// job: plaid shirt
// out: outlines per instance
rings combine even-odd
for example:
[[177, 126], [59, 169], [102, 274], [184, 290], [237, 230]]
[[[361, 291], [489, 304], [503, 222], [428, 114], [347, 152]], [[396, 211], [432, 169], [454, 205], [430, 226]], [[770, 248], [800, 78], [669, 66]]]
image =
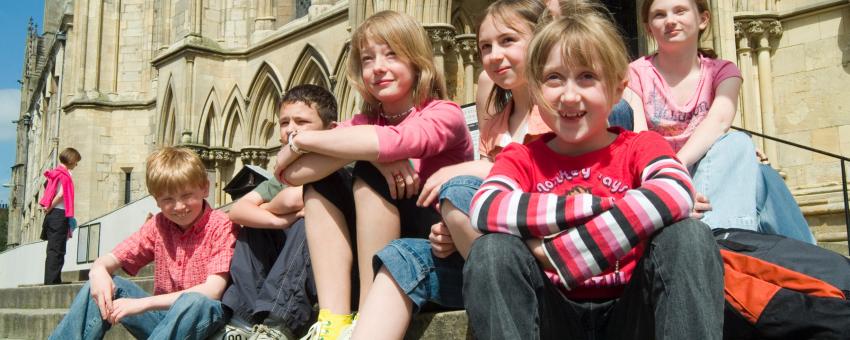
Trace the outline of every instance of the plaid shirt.
[[228, 273], [238, 231], [238, 226], [233, 225], [224, 212], [211, 209], [205, 201], [203, 212], [191, 229], [184, 232], [173, 222], [169, 220], [161, 213], [150, 219], [136, 232], [117, 246], [112, 253], [120, 262], [124, 270], [129, 274], [135, 276], [141, 268], [153, 261], [155, 265], [154, 282], [154, 294], [156, 295], [185, 290], [205, 282], [208, 275]]

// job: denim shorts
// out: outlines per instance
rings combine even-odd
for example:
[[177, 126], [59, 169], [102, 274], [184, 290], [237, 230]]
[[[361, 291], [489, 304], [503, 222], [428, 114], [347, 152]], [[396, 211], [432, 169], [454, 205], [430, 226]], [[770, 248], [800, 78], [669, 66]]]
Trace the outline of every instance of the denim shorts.
[[447, 200], [451, 202], [456, 208], [463, 212], [464, 212], [468, 217], [472, 198], [481, 185], [483, 181], [482, 179], [474, 176], [458, 176], [451, 179], [442, 185], [439, 195], [440, 202]]
[[[373, 262], [374, 271], [378, 272], [381, 266], [385, 266], [390, 274], [399, 286], [412, 301], [414, 305], [414, 313], [419, 312], [426, 303], [431, 302], [447, 308], [463, 308], [462, 286], [463, 288], [462, 274], [465, 260], [456, 252], [446, 258], [438, 258], [433, 255], [430, 243], [427, 239], [410, 239], [406, 238], [393, 241], [374, 256]], [[440, 189], [440, 201], [448, 200], [456, 207], [468, 215], [471, 199], [483, 181], [479, 178], [472, 176], [458, 176], [445, 183]]]
[[432, 254], [430, 242], [425, 239], [417, 239], [407, 238], [394, 240], [375, 255], [373, 259], [373, 268], [376, 273], [384, 266], [402, 290], [413, 301], [413, 313], [417, 314], [428, 301], [447, 308], [460, 309], [464, 308], [462, 293], [463, 283], [462, 279], [464, 260], [457, 251], [446, 258], [438, 258]]

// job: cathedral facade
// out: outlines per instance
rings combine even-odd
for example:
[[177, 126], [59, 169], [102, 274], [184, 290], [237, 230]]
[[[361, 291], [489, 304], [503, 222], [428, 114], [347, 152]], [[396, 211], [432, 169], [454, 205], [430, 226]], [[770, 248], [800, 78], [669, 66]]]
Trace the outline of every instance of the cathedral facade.
[[[42, 173], [56, 164], [58, 151], [69, 146], [81, 151], [82, 160], [74, 172], [78, 221], [84, 222], [146, 195], [144, 161], [147, 154], [162, 145], [184, 145], [197, 151], [205, 162], [212, 185], [209, 200], [216, 207], [230, 202], [223, 186], [246, 164], [272, 169], [279, 144], [275, 103], [291, 87], [309, 82], [330, 89], [338, 99], [341, 121], [356, 113], [360, 99], [345, 78], [351, 31], [370, 14], [387, 8], [406, 13], [420, 21], [430, 36], [438, 68], [445, 74], [451, 99], [461, 104], [473, 102], [479, 66], [475, 37], [475, 22], [489, 0], [45, 0], [43, 34], [33, 27], [27, 40], [16, 163], [13, 168], [10, 204], [9, 245], [37, 242], [43, 215], [36, 206], [44, 181]], [[850, 3], [846, 0], [712, 0], [712, 33], [703, 43], [716, 49], [721, 58], [737, 61], [745, 79], [735, 125], [838, 154], [850, 156], [850, 96], [842, 95], [850, 81]], [[834, 237], [843, 225], [837, 161], [758, 139], [755, 143], [765, 150], [776, 168], [782, 170], [819, 237]], [[639, 28], [637, 9], [642, 1], [605, 1], [621, 25], [634, 55], [650, 53], [654, 45]]]

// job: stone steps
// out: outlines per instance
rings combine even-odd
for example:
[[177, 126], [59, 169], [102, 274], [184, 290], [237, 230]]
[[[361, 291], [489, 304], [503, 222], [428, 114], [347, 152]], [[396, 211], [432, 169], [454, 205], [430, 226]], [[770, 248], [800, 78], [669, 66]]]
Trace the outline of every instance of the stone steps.
[[[61, 320], [67, 312], [67, 309], [26, 309], [0, 308], [0, 339], [46, 339]], [[123, 327], [118, 326], [109, 331], [105, 339], [113, 340], [126, 339], [133, 339], [132, 335]]]
[[[0, 309], [67, 309], [82, 286], [82, 282], [77, 283], [63, 284], [47, 286], [33, 286], [14, 288], [0, 289]], [[133, 281], [144, 289], [149, 292], [153, 292], [153, 279], [150, 277], [145, 278], [133, 279]]]
[[[46, 286], [28, 286], [6, 289], [0, 289], [0, 340], [7, 339], [46, 339], [68, 311], [69, 307], [84, 282]], [[459, 340], [471, 339], [471, 333], [467, 328], [467, 318], [464, 311], [452, 311], [451, 312], [423, 313], [415, 317], [410, 327], [405, 339], [455, 339]], [[114, 328], [107, 333], [106, 339], [134, 339], [124, 328], [119, 326]], [[132, 280], [150, 293], [153, 289], [153, 279], [150, 277], [132, 278]]]

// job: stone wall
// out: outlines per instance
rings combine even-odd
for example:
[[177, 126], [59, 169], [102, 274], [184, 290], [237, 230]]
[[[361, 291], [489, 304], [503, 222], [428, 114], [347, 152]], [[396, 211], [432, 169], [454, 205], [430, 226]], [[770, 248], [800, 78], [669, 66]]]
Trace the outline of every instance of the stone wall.
[[[474, 27], [476, 17], [490, 1], [482, 0], [428, 0], [424, 1], [314, 0], [307, 11], [297, 9], [295, 0], [234, 0], [212, 1], [186, 0], [47, 0], [45, 11], [48, 32], [29, 38], [20, 117], [28, 117], [29, 125], [19, 124], [18, 162], [13, 169], [12, 221], [21, 221], [9, 231], [10, 242], [27, 243], [36, 240], [42, 219], [35, 205], [43, 179], [41, 171], [54, 165], [56, 150], [69, 146], [78, 147], [84, 159], [74, 173], [77, 184], [78, 218], [88, 220], [124, 204], [124, 182], [129, 171], [132, 200], [144, 196], [144, 157], [160, 145], [187, 145], [201, 153], [215, 181], [213, 200], [216, 205], [230, 201], [220, 189], [244, 163], [272, 167], [277, 143], [273, 102], [294, 85], [307, 82], [329, 87], [340, 101], [340, 120], [351, 116], [358, 108], [359, 98], [345, 80], [349, 33], [371, 13], [384, 9], [404, 9], [425, 25], [435, 47], [437, 66], [444, 70], [452, 99], [460, 103], [472, 103], [477, 75], [481, 70], [476, 54]], [[850, 155], [850, 97], [844, 94], [850, 83], [850, 29], [848, 0], [719, 0], [711, 2], [714, 23], [705, 44], [714, 47], [723, 59], [736, 60], [745, 78], [736, 125], [844, 155]], [[782, 170], [820, 239], [835, 239], [844, 225], [837, 161], [755, 139], [756, 144], [767, 151], [775, 167]], [[652, 50], [653, 43], [641, 33], [639, 44], [642, 54]]]

